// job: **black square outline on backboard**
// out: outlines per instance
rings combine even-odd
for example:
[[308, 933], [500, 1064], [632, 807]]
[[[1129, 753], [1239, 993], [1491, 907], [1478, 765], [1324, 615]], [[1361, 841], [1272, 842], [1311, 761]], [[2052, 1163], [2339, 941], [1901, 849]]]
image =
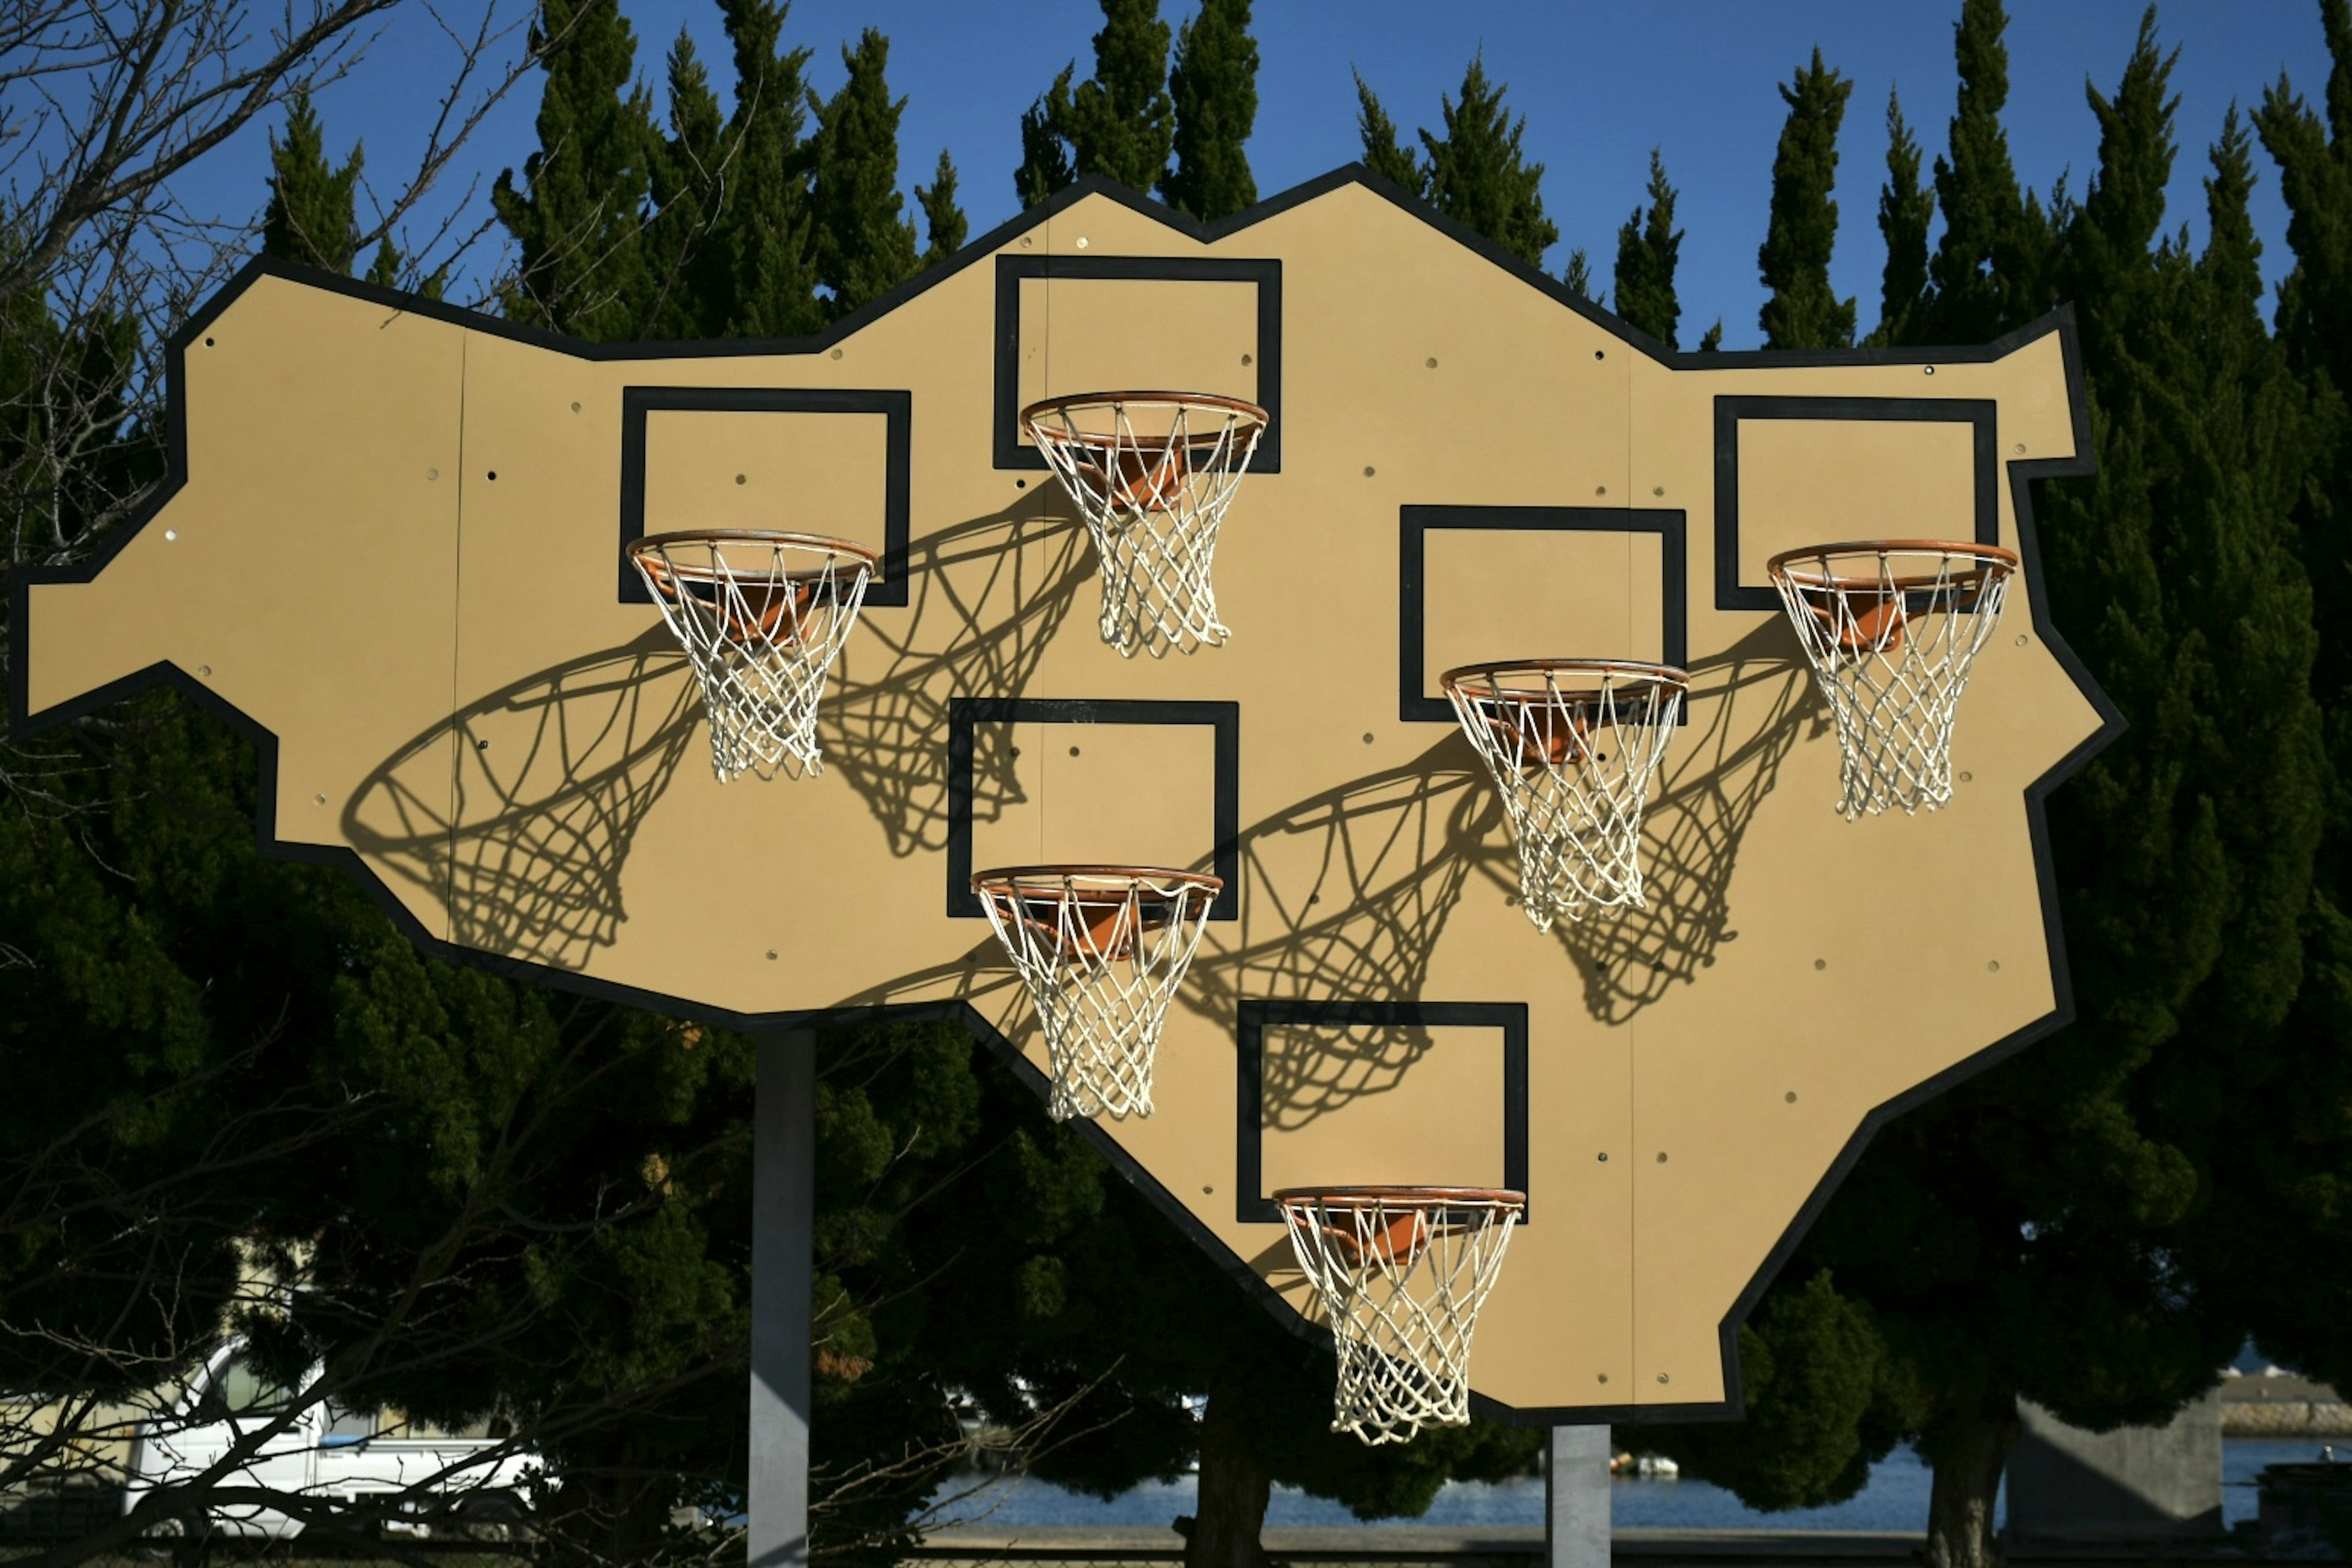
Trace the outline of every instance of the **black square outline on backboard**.
[[[1661, 538], [1661, 663], [1682, 669], [1688, 665], [1686, 513], [1681, 510], [1521, 506], [1407, 506], [1400, 508], [1400, 717], [1402, 721], [1452, 723], [1455, 715], [1445, 698], [1425, 696], [1425, 535], [1430, 530], [1654, 532]], [[1580, 650], [1570, 648], [1499, 648], [1496, 658], [1581, 657]]]
[[[1827, 420], [1904, 423], [1968, 423], [1973, 426], [1972, 472], [1975, 542], [1985, 545], [1999, 545], [1997, 434], [1998, 402], [1990, 399], [1917, 399], [1863, 397], [1722, 396], [1716, 397], [1714, 433], [1716, 455], [1715, 600], [1717, 609], [1775, 611], [1782, 606], [1771, 586], [1748, 586], [1739, 582], [1739, 425], [1746, 420]], [[1892, 522], [1883, 537], [1914, 537], [1917, 530]]]
[[1213, 731], [1212, 871], [1223, 879], [1223, 888], [1210, 907], [1209, 921], [1229, 921], [1237, 919], [1239, 894], [1239, 703], [1227, 701], [1093, 700], [962, 697], [950, 701], [948, 754], [947, 914], [951, 919], [984, 919], [982, 902], [971, 888], [973, 862], [973, 770], [976, 727], [982, 723], [1174, 724], [1208, 726]]
[[863, 601], [868, 606], [906, 606], [909, 602], [908, 573], [911, 450], [911, 394], [904, 390], [853, 390], [630, 385], [623, 387], [619, 584], [621, 603], [650, 604], [648, 589], [625, 556], [627, 546], [645, 534], [647, 416], [655, 411], [785, 413], [882, 415], [886, 420], [884, 549]]
[[[1297, 1025], [1470, 1026], [1499, 1029], [1503, 1033], [1504, 1069], [1502, 1119], [1503, 1186], [1524, 1193], [1529, 1192], [1528, 1014], [1525, 1004], [1305, 1000], [1244, 1000], [1238, 1004], [1236, 1032], [1236, 1220], [1242, 1223], [1281, 1223], [1280, 1208], [1263, 1192], [1264, 1037], [1267, 1027]], [[1531, 1194], [1522, 1224], [1532, 1215]]]
[[[1252, 472], [1280, 473], [1284, 434], [1282, 381], [1282, 263], [1277, 259], [1218, 259], [1192, 258], [1037, 256], [1000, 255], [996, 268], [993, 439], [994, 468], [1045, 470], [1043, 455], [1021, 442], [1019, 430], [1020, 284], [1031, 279], [1087, 279], [1110, 280], [1253, 283], [1256, 289], [1256, 402], [1267, 411], [1270, 420], [1251, 463]], [[1223, 387], [1171, 388], [1106, 388], [1098, 390], [1171, 390], [1223, 393]]]

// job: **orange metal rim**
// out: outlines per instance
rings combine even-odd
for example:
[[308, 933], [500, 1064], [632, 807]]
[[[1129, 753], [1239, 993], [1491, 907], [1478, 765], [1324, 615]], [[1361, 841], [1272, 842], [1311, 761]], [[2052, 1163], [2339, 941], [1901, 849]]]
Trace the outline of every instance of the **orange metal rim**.
[[1379, 1205], [1428, 1205], [1439, 1208], [1450, 1204], [1486, 1203], [1516, 1207], [1526, 1205], [1527, 1194], [1517, 1190], [1470, 1187], [1393, 1185], [1370, 1185], [1342, 1187], [1306, 1187], [1279, 1189], [1271, 1194], [1273, 1201], [1282, 1205], [1313, 1205], [1340, 1208], [1365, 1208]]
[[[971, 882], [975, 892], [1003, 891], [1030, 894], [1056, 890], [1053, 887], [1038, 888], [1023, 884], [1066, 884], [1076, 879], [1093, 879], [1132, 886], [1146, 882], [1176, 882], [1214, 892], [1223, 890], [1224, 879], [1213, 874], [1166, 868], [1108, 865], [1048, 865], [1000, 868], [974, 873]], [[1093, 888], [1073, 889], [1088, 892], [1117, 891], [1118, 888]]]
[[[879, 551], [835, 537], [776, 531], [719, 529], [676, 531], [631, 540], [623, 552], [630, 560], [676, 545], [746, 543], [777, 545], [843, 554], [863, 561], [870, 569], [879, 562]], [[672, 567], [682, 575], [695, 574], [698, 569]]]
[[[1601, 676], [1622, 675], [1676, 690], [1687, 690], [1688, 672], [1677, 667], [1622, 660], [1559, 658], [1528, 658], [1483, 662], [1449, 669], [1439, 677], [1440, 689], [1452, 692], [1475, 678], [1519, 675], [1573, 674]], [[1548, 700], [1549, 691], [1523, 692], [1498, 689], [1471, 694], [1482, 700]]]
[[[1870, 555], [1883, 562], [1891, 555], [1936, 555], [1973, 561], [1977, 565], [1964, 576], [1982, 576], [1996, 570], [2009, 574], [2021, 567], [2020, 555], [2005, 547], [1965, 542], [1926, 540], [1849, 541], [1777, 552], [1766, 563], [1767, 574], [1802, 589], [1821, 591], [1917, 590], [1951, 579], [1939, 574], [1891, 575], [1843, 575], [1829, 570], [1833, 558]], [[1821, 562], [1819, 574], [1790, 571], [1792, 563]]]
[[1022, 409], [1018, 417], [1023, 426], [1034, 426], [1041, 417], [1091, 407], [1115, 407], [1128, 404], [1205, 408], [1243, 416], [1263, 426], [1271, 424], [1271, 416], [1266, 409], [1246, 400], [1223, 395], [1171, 391], [1113, 391], [1069, 395], [1041, 400]]

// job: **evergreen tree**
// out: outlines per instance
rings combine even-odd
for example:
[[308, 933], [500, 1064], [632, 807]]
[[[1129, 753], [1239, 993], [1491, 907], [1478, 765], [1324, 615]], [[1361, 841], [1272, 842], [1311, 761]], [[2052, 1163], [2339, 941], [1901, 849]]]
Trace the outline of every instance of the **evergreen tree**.
[[1589, 302], [1597, 301], [1597, 293], [1591, 278], [1589, 253], [1582, 247], [1572, 248], [1563, 273], [1563, 283], [1580, 298]]
[[1175, 117], [1173, 141], [1174, 166], [1160, 181], [1161, 195], [1175, 207], [1202, 220], [1219, 219], [1255, 204], [1257, 193], [1245, 152], [1257, 110], [1256, 77], [1259, 62], [1257, 44], [1250, 33], [1251, 0], [1203, 0], [1199, 12], [1180, 28], [1169, 84]]
[[1721, 351], [1724, 331], [1722, 320], [1718, 318], [1702, 335], [1698, 347], [1698, 353], [1713, 353]]
[[1675, 333], [1680, 313], [1675, 283], [1682, 232], [1673, 228], [1677, 193], [1668, 181], [1659, 149], [1651, 153], [1647, 213], [1638, 205], [1620, 233], [1614, 279], [1615, 313], [1630, 325], [1674, 349], [1677, 344]]
[[1922, 329], [1937, 342], [1976, 343], [1994, 338], [2018, 321], [2011, 297], [2018, 291], [2027, 217], [2000, 119], [2008, 93], [2005, 12], [2000, 0], [1963, 0], [1961, 17], [1954, 26], [1960, 81], [1958, 107], [1950, 126], [1949, 154], [1935, 161], [1934, 189], [1946, 224], [1929, 268], [1932, 291]]
[[1413, 150], [1402, 143], [1396, 128], [1373, 92], [1359, 74], [1354, 78], [1359, 100], [1359, 129], [1362, 145], [1362, 162], [1370, 172], [1412, 195], [1425, 197], [1430, 175]]
[[1465, 70], [1458, 102], [1442, 96], [1443, 137], [1424, 128], [1419, 133], [1426, 156], [1427, 198], [1440, 210], [1538, 268], [1547, 249], [1559, 239], [1559, 229], [1544, 214], [1539, 189], [1544, 165], [1526, 163], [1522, 147], [1525, 116], [1514, 120], [1504, 105], [1505, 85], [1487, 80], [1481, 57], [1475, 57]]
[[[1772, 1294], [1838, 1296], [1876, 1339], [1836, 1383], [1767, 1384], [1751, 1411], [1801, 1445], [1774, 1458], [1701, 1452], [1702, 1472], [1777, 1507], [1844, 1490], [1855, 1462], [1907, 1433], [1934, 1468], [1928, 1560], [1942, 1568], [1994, 1562], [1993, 1508], [2024, 1398], [2093, 1427], [2161, 1421], [2202, 1390], [2258, 1317], [2247, 1229], [2302, 1269], [2341, 1246], [2270, 1186], [2242, 1175], [2276, 1160], [2278, 1100], [2304, 1066], [2337, 1099], [2315, 1107], [2315, 1125], [2352, 1104], [2352, 1076], [2293, 1047], [2300, 945], [2328, 778], [2308, 680], [2316, 638], [2290, 518], [2315, 445], [2309, 414], [2259, 321], [2243, 134], [2226, 126], [2209, 188], [2213, 237], [2202, 259], [2159, 236], [2173, 149], [2169, 62], [2145, 27], [2113, 98], [2094, 96], [2105, 131], [2090, 196], [2069, 213], [2060, 272], [2097, 321], [2083, 340], [2098, 473], [2042, 497], [2042, 587], [2076, 648], [2131, 727], [2053, 799], [2051, 837], [2077, 1005], [2074, 1025], [1880, 1132]], [[2314, 1152], [2299, 1146], [2292, 1162], [2308, 1178]]]
[[531, 28], [530, 48], [543, 50], [546, 79], [537, 120], [540, 150], [525, 160], [523, 186], [518, 190], [510, 170], [501, 174], [492, 192], [493, 208], [520, 245], [520, 270], [505, 303], [508, 317], [594, 341], [619, 341], [639, 336], [653, 290], [641, 240], [655, 137], [647, 95], [632, 86], [635, 37], [615, 0], [548, 0]]
[[656, 142], [648, 181], [653, 211], [642, 238], [653, 295], [645, 330], [649, 338], [670, 342], [715, 335], [724, 328], [724, 318], [712, 312], [724, 302], [726, 276], [719, 249], [709, 242], [726, 189], [722, 111], [688, 33], [682, 28], [669, 53], [667, 68], [670, 134]]
[[354, 195], [363, 159], [358, 146], [341, 170], [334, 169], [325, 156], [322, 129], [308, 90], [298, 91], [289, 106], [284, 141], [269, 137], [270, 163], [269, 197], [263, 221], [264, 252], [342, 274], [351, 269], [361, 239], [355, 217]]
[[1836, 140], [1853, 82], [1824, 66], [1817, 46], [1811, 58], [1780, 91], [1789, 110], [1775, 156], [1769, 233], [1759, 253], [1759, 273], [1769, 296], [1759, 314], [1768, 349], [1814, 349], [1850, 346], [1854, 340], [1855, 301], [1836, 300], [1829, 276], [1839, 212], [1832, 195], [1838, 159]]
[[962, 247], [968, 236], [968, 220], [957, 203], [957, 172], [947, 151], [941, 151], [930, 186], [917, 186], [916, 198], [924, 215], [927, 242], [919, 264], [926, 268], [949, 258]]
[[1066, 66], [1045, 93], [1040, 96], [1023, 115], [1020, 128], [1023, 159], [1015, 173], [1016, 195], [1024, 210], [1034, 207], [1076, 181], [1077, 175], [1065, 128], [1070, 117], [1071, 86], [1075, 65]]
[[1139, 192], [1152, 192], [1165, 176], [1174, 137], [1174, 109], [1169, 91], [1170, 26], [1158, 16], [1159, 0], [1100, 0], [1106, 25], [1094, 36], [1095, 74], [1070, 92], [1058, 128], [1069, 142], [1073, 166], [1078, 178], [1100, 174]]
[[913, 275], [917, 268], [916, 236], [898, 188], [898, 126], [906, 100], [891, 100], [886, 79], [888, 41], [877, 29], [865, 28], [856, 49], [842, 51], [848, 78], [830, 100], [809, 100], [819, 122], [813, 144], [814, 172], [812, 196], [818, 281], [831, 295], [830, 314], [839, 317], [881, 296]]
[[810, 195], [810, 151], [803, 142], [806, 47], [785, 49], [780, 44], [786, 8], [776, 0], [721, 0], [737, 76], [736, 101], [727, 127], [732, 174], [713, 241], [721, 250], [727, 271], [724, 305], [714, 307], [729, 335], [761, 337], [790, 336], [815, 331], [824, 318], [817, 295]]
[[[2319, 9], [2332, 68], [2316, 112], [2282, 74], [2252, 118], [2280, 175], [2294, 267], [2277, 292], [2277, 345], [2312, 412], [2299, 449], [2311, 469], [2294, 510], [2322, 637], [2312, 685], [2327, 715], [2326, 737], [2336, 784], [2305, 924], [2305, 989], [2280, 1037], [2277, 1056], [2256, 1068], [2265, 1103], [2285, 1115], [2250, 1148], [2229, 1145], [2246, 1200], [2212, 1215], [2209, 1272], [2242, 1291], [2265, 1351], [2338, 1386], [2352, 1385], [2352, 1333], [2336, 1307], [2352, 1285], [2352, 1064], [2343, 1043], [2352, 1037], [2352, 644], [2342, 631], [2352, 610], [2352, 549], [2343, 537], [2343, 499], [2352, 482], [2352, 425], [2345, 407], [2352, 382], [2352, 347], [2343, 334], [2352, 320], [2352, 9], [2341, 0], [2323, 0]], [[2212, 250], [2231, 237], [2233, 299], [2244, 299], [2258, 251], [2242, 219], [2224, 225], [2216, 210]], [[2223, 172], [2217, 159], [2217, 185], [2227, 188], [2248, 176]]]
[[1875, 345], [1911, 343], [1925, 308], [1928, 281], [1929, 231], [1935, 210], [1935, 194], [1919, 183], [1923, 153], [1902, 115], [1898, 96], [1890, 90], [1886, 120], [1888, 135], [1887, 176], [1879, 202], [1878, 224], [1886, 249], [1879, 321], [1867, 341]]

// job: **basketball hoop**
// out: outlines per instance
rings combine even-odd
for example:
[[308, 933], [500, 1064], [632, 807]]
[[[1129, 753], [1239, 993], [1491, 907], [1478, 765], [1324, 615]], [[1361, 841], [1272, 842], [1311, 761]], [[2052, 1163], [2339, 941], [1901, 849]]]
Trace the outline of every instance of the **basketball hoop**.
[[1153, 1060], [1166, 1010], [1200, 942], [1207, 912], [1224, 884], [1216, 876], [1172, 869], [1097, 866], [1005, 868], [974, 874], [971, 885], [1040, 1013], [1052, 1067], [1048, 1112], [1055, 1121], [1102, 1114], [1150, 1116]]
[[2005, 548], [1965, 542], [1888, 540], [1810, 546], [1772, 555], [1766, 565], [1832, 710], [1842, 755], [1840, 811], [1848, 820], [1898, 805], [1906, 814], [1939, 807], [1951, 797], [1949, 748], [1957, 710], [1975, 659], [1997, 626], [2020, 557]]
[[664, 533], [630, 542], [624, 552], [644, 579], [699, 680], [709, 718], [714, 770], [722, 784], [749, 770], [768, 778], [780, 771], [794, 777], [822, 771], [815, 721], [829, 670], [854, 625], [877, 555], [862, 546], [824, 537], [756, 531], [711, 530]]
[[1639, 840], [1647, 798], [1678, 721], [1688, 676], [1671, 667], [1603, 660], [1532, 659], [1455, 668], [1440, 678], [1463, 729], [1500, 790], [1520, 860], [1523, 905], [1537, 929], [1548, 931], [1559, 917], [1579, 921], [1592, 909], [1644, 908]]
[[1270, 419], [1266, 410], [1239, 399], [1212, 395], [1161, 392], [1089, 393], [1037, 402], [1021, 411], [1021, 424], [1087, 520], [1102, 566], [1101, 637], [1123, 655], [1222, 645], [1231, 634], [1218, 616], [1210, 574], [1219, 525]]
[[1410, 1440], [1423, 1425], [1461, 1426], [1468, 1423], [1468, 1363], [1477, 1312], [1496, 1280], [1514, 1225], [1526, 1207], [1524, 1193], [1496, 1189], [1392, 1186], [1280, 1190], [1273, 1195], [1283, 1211], [1297, 1260], [1324, 1308], [1338, 1350], [1339, 1369], [1332, 1431], [1349, 1431], [1369, 1445]]

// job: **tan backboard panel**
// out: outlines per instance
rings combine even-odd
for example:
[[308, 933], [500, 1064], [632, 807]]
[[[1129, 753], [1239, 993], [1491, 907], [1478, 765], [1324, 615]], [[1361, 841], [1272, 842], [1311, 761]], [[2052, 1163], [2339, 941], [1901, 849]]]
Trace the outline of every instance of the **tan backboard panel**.
[[[1507, 1055], [1501, 1030], [1471, 1026], [1376, 1024], [1317, 1025], [1294, 1023], [1267, 1026], [1263, 1044], [1262, 1177], [1265, 1192], [1313, 1184], [1504, 1185], [1507, 1177]], [[1442, 1056], [1444, 1073], [1419, 1069]]]
[[646, 532], [693, 528], [757, 528], [823, 534], [880, 550], [886, 542], [887, 425], [882, 414], [782, 411], [656, 409], [646, 415]]
[[1446, 669], [1496, 657], [1542, 657], [1539, 651], [1574, 645], [1578, 656], [1655, 662], [1664, 658], [1664, 543], [1660, 533], [1635, 530], [1445, 527], [1423, 532], [1427, 578], [1422, 602], [1424, 657], [1423, 696], [1442, 698], [1438, 678]]
[[1188, 867], [1207, 864], [1216, 844], [1213, 808], [1215, 737], [1202, 726], [1030, 721], [975, 725], [976, 760], [1001, 752], [1003, 790], [987, 819], [976, 817], [971, 833], [973, 868], [1038, 864], [1096, 864]]
[[[434, 303], [256, 268], [205, 312], [179, 346], [188, 447], [173, 480], [97, 570], [20, 585], [22, 711], [51, 721], [165, 676], [206, 692], [275, 750], [274, 839], [346, 852], [436, 952], [534, 964], [550, 979], [740, 1023], [957, 1003], [996, 1047], [1043, 1066], [1036, 1020], [961, 879], [993, 861], [1162, 858], [1233, 879], [1165, 1028], [1151, 1116], [1093, 1129], [1107, 1152], [1286, 1312], [1308, 1310], [1265, 1191], [1286, 1181], [1525, 1182], [1534, 1214], [1480, 1322], [1472, 1378], [1484, 1397], [1537, 1420], [1700, 1415], [1737, 1408], [1732, 1330], [1844, 1153], [1890, 1109], [2053, 1026], [2064, 994], [2038, 838], [2041, 795], [2103, 730], [2102, 709], [2046, 626], [2021, 480], [2082, 467], [2063, 323], [1934, 364], [1653, 355], [1552, 284], [1342, 176], [1206, 237], [1159, 209], [1082, 188], [982, 241], [886, 309], [810, 342], [666, 357], [547, 341]], [[1960, 715], [1952, 805], [1914, 818], [1840, 820], [1835, 741], [1791, 636], [1759, 586], [1761, 554], [1899, 514], [1918, 532], [1987, 530], [2028, 563]], [[646, 523], [767, 521], [866, 539], [906, 497], [904, 592], [868, 604], [825, 701], [819, 775], [716, 783], [697, 692], [656, 613], [618, 581], [635, 411]], [[1433, 694], [1446, 664], [1518, 656], [1674, 658], [1687, 658], [1692, 693], [1644, 824], [1645, 905], [1538, 934], [1517, 906], [1517, 866], [1493, 790]], [[1267, 403], [1280, 440], [1227, 516], [1214, 572], [1230, 644], [1187, 658], [1123, 659], [1100, 641], [1095, 555], [1078, 517], [1012, 428], [1022, 398], [1182, 382]]]
[[[1973, 467], [1974, 428], [1969, 424], [1937, 420], [1744, 419], [1738, 424], [1740, 581], [1759, 588], [1769, 584], [1764, 564], [1775, 552], [1820, 542], [1872, 539], [1970, 540], [1975, 536], [1976, 478]], [[1838, 477], [1835, 484], [1822, 482], [1828, 473]]]
[[1244, 280], [1210, 282], [1081, 277], [1024, 279], [1019, 288], [1019, 403], [1024, 406], [1042, 399], [1094, 391], [1191, 390], [1213, 386], [1227, 395], [1255, 401], [1258, 392], [1258, 288]]

